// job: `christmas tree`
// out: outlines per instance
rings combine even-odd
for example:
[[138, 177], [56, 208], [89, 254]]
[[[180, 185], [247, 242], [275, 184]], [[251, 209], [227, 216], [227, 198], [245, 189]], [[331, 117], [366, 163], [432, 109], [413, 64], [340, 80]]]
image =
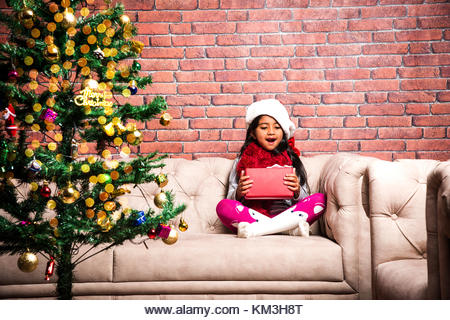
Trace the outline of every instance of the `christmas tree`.
[[[74, 267], [93, 255], [141, 235], [171, 243], [177, 240], [177, 232], [168, 222], [185, 209], [183, 205], [175, 205], [172, 193], [163, 190], [154, 198], [158, 210], [139, 211], [128, 207], [123, 195], [140, 184], [153, 181], [163, 188], [167, 182], [167, 177], [161, 170], [164, 156], [156, 153], [141, 155], [139, 145], [144, 140], [138, 124], [161, 114], [160, 123], [167, 126], [171, 120], [165, 100], [161, 97], [154, 97], [150, 103], [137, 106], [128, 103], [130, 97], [151, 83], [151, 76], [141, 74], [141, 66], [136, 59], [143, 49], [143, 43], [135, 40], [136, 29], [121, 4], [113, 6], [106, 0], [102, 7], [97, 7], [93, 0], [64, 0], [55, 2], [39, 0], [10, 0], [6, 2], [11, 9], [0, 12], [0, 20], [11, 32], [7, 42], [0, 45], [0, 95], [4, 126], [0, 133], [0, 211], [0, 254], [19, 254], [18, 267], [26, 273], [36, 269], [37, 256], [47, 258], [46, 280], [50, 278], [55, 268], [58, 278], [56, 290], [58, 298], [70, 300]], [[88, 254], [75, 259], [75, 255], [80, 246], [89, 246]]]

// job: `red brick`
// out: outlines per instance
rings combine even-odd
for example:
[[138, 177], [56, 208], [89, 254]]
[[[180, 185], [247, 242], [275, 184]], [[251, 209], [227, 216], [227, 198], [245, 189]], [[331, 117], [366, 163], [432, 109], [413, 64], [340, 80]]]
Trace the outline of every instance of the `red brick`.
[[199, 9], [217, 9], [220, 7], [219, 0], [199, 0]]
[[441, 161], [448, 161], [450, 158], [450, 152], [446, 151], [441, 152], [437, 151], [433, 152], [416, 152], [418, 160], [419, 159], [431, 159]]
[[243, 142], [234, 142], [232, 141], [228, 143], [228, 150], [229, 152], [233, 152], [238, 153], [240, 150], [243, 144]]
[[267, 0], [267, 7], [270, 8], [295, 8], [308, 7], [308, 0]]
[[303, 30], [303, 25], [302, 21], [289, 21], [287, 22], [281, 22], [280, 27], [281, 31], [284, 32], [302, 32]]
[[344, 127], [349, 127], [347, 128], [356, 127], [365, 127], [366, 125], [366, 118], [364, 117], [345, 117], [344, 120]]
[[329, 45], [325, 46], [321, 46], [317, 48], [318, 55], [321, 56], [335, 56], [356, 55], [360, 55], [361, 53], [361, 45]]
[[407, 10], [406, 6], [393, 6], [389, 7], [383, 6], [379, 6], [375, 7], [371, 7], [361, 8], [361, 17], [363, 18], [384, 17], [397, 17], [406, 16], [406, 10]]
[[215, 47], [211, 48], [207, 48], [206, 51], [207, 57], [212, 58], [222, 58], [237, 57], [248, 57], [249, 55], [250, 50], [248, 48], [242, 47], [235, 48], [227, 47]]
[[401, 89], [404, 90], [437, 90], [441, 89], [442, 90], [447, 89], [447, 79], [423, 79], [415, 80], [417, 79], [412, 79], [410, 80], [402, 80], [401, 83]]
[[359, 66], [365, 68], [383, 67], [392, 66], [401, 66], [402, 62], [402, 57], [400, 56], [373, 56], [368, 57], [364, 56], [358, 59], [359, 62]]
[[231, 46], [250, 45], [254, 45], [258, 44], [258, 35], [218, 35], [217, 38], [217, 45], [222, 46]]
[[328, 92], [331, 90], [331, 86], [329, 82], [316, 81], [312, 82], [304, 81], [300, 81], [302, 82], [292, 82], [288, 83], [288, 92]]
[[152, 48], [152, 47], [145, 50], [143, 51], [141, 55], [142, 58], [183, 58], [184, 56], [184, 49], [180, 48]]
[[405, 142], [403, 141], [391, 140], [387, 141], [383, 140], [362, 140], [364, 141], [360, 141], [361, 149], [361, 151], [398, 151], [405, 150]]
[[176, 84], [172, 83], [153, 83], [151, 86], [146, 88], [145, 90], [139, 89], [140, 94], [156, 94], [160, 95], [165, 94], [176, 94]]
[[222, 10], [194, 10], [196, 11], [191, 11], [183, 12], [183, 21], [186, 22], [198, 22], [219, 21], [226, 21], [226, 17], [227, 15], [226, 11]]
[[286, 57], [286, 59], [282, 58], [255, 58], [248, 60], [247, 65], [248, 69], [252, 70], [253, 69], [261, 70], [262, 69], [284, 69], [288, 68], [289, 61]]
[[404, 106], [401, 104], [393, 104], [373, 105], [369, 105], [365, 104], [367, 105], [362, 105], [359, 107], [359, 111], [360, 115], [402, 115], [404, 112]]
[[449, 42], [445, 42], [441, 43], [432, 43], [433, 52], [438, 53], [449, 53], [450, 51], [450, 46]]
[[290, 34], [282, 35], [282, 40], [283, 44], [297, 44], [301, 45], [308, 44], [321, 44], [326, 43], [326, 34], [324, 33], [315, 33], [305, 34], [301, 33], [303, 34]]
[[183, 70], [223, 70], [224, 68], [224, 61], [220, 59], [199, 59], [197, 60], [181, 60], [180, 63], [180, 69]]
[[396, 40], [399, 41], [424, 41], [441, 40], [442, 33], [441, 30], [421, 30], [415, 31], [417, 30], [413, 31], [400, 31], [395, 33]]
[[332, 139], [337, 140], [359, 140], [376, 139], [377, 135], [377, 129], [357, 129], [342, 128], [338, 129], [333, 129], [332, 132]]
[[135, 25], [137, 29], [137, 32], [141, 35], [161, 35], [168, 34], [169, 32], [169, 24], [163, 23], [156, 23], [158, 24], [152, 23], [136, 23]]
[[294, 104], [315, 105], [319, 104], [320, 103], [321, 95], [319, 94], [291, 94], [287, 95], [285, 94], [281, 94], [276, 96], [277, 99], [282, 103], [286, 105]]
[[211, 94], [216, 93], [220, 93], [220, 84], [218, 83], [181, 83], [179, 84], [178, 85], [178, 93], [181, 94], [200, 94], [209, 93]]
[[410, 6], [408, 13], [409, 16], [426, 16], [447, 15], [450, 10], [450, 5], [448, 4], [431, 4], [427, 5], [424, 5]]
[[199, 137], [199, 133], [198, 131], [188, 130], [158, 130], [157, 134], [158, 138], [158, 141], [197, 141]]
[[188, 142], [184, 143], [184, 152], [190, 153], [191, 152], [196, 152], [194, 153], [203, 152], [215, 153], [222, 152], [226, 152], [227, 150], [227, 144], [224, 142], [216, 141], [212, 142], [204, 141], [199, 141], [195, 142]]
[[371, 74], [372, 79], [393, 79], [397, 77], [397, 68], [377, 68], [379, 69], [374, 69]]
[[201, 130], [200, 133], [200, 140], [209, 141], [215, 140], [219, 140], [220, 138], [220, 130], [213, 130], [207, 129], [209, 130]]
[[266, 22], [241, 22], [237, 23], [237, 28], [236, 32], [239, 33], [270, 33], [277, 32], [279, 31], [278, 22], [270, 22], [264, 21]]
[[414, 139], [421, 138], [422, 136], [422, 129], [420, 128], [379, 128], [378, 131], [378, 135], [380, 139]]
[[170, 30], [171, 34], [191, 34], [192, 30], [192, 25], [189, 23], [185, 23], [183, 24], [171, 24], [170, 26]]
[[260, 40], [260, 44], [263, 45], [277, 45], [281, 44], [281, 36], [279, 35], [261, 35]]
[[343, 118], [334, 117], [318, 118], [311, 118], [303, 117], [299, 119], [300, 121], [300, 126], [306, 128], [338, 127], [342, 127], [343, 125]]
[[335, 141], [307, 141], [301, 140], [296, 142], [296, 145], [301, 152], [302, 153], [305, 151], [326, 152], [336, 152], [337, 150], [337, 142]]
[[172, 45], [171, 42], [171, 37], [169, 36], [152, 36], [150, 40], [151, 46], [160, 47], [169, 47]]
[[266, 70], [268, 71], [263, 71], [259, 72], [259, 77], [261, 81], [280, 81], [284, 80], [284, 78], [283, 71], [279, 70]]
[[138, 21], [141, 22], [170, 22], [172, 23], [181, 22], [181, 14], [180, 12], [170, 11], [138, 11]]
[[358, 66], [358, 62], [356, 57], [337, 57], [336, 60], [336, 67], [341, 68], [351, 68], [356, 67]]
[[328, 43], [363, 43], [372, 42], [372, 37], [370, 32], [346, 32], [344, 33], [335, 33], [329, 34], [328, 39]]
[[440, 139], [436, 140], [427, 139], [423, 140], [417, 140], [407, 141], [407, 150], [414, 150], [421, 151], [430, 150], [434, 150], [449, 151], [450, 149], [450, 140], [444, 140]]
[[317, 108], [317, 114], [318, 116], [339, 115], [337, 116], [344, 115], [356, 115], [357, 113], [357, 107], [352, 105], [319, 105]]
[[253, 95], [240, 95], [234, 94], [232, 95], [216, 95], [212, 97], [212, 104], [215, 105], [250, 105], [253, 101]]
[[199, 46], [214, 45], [215, 43], [215, 36], [213, 35], [188, 35], [184, 36], [173, 36], [172, 39], [173, 46], [180, 46], [184, 47], [191, 46]]
[[371, 127], [406, 127], [411, 126], [412, 121], [411, 117], [407, 116], [395, 117], [397, 116], [386, 116], [382, 117], [369, 117], [367, 118], [368, 126]]
[[414, 152], [397, 152], [393, 154], [393, 159], [391, 160], [402, 159], [416, 159], [416, 153]]
[[343, 31], [347, 30], [347, 21], [343, 21], [336, 20], [332, 21], [304, 21], [303, 24], [303, 31], [306, 32], [332, 32]]
[[415, 29], [417, 26], [417, 19], [415, 18], [405, 18], [403, 19], [395, 19], [394, 21], [394, 25], [395, 29]]
[[388, 94], [388, 98], [389, 102], [434, 102], [436, 99], [436, 94], [432, 92], [427, 92], [420, 91], [416, 92], [393, 92]]
[[373, 34], [373, 42], [394, 42], [396, 41], [395, 37], [395, 33], [390, 31], [382, 32], [380, 31]]
[[243, 88], [243, 92], [246, 93], [267, 93], [274, 92], [272, 93], [286, 92], [286, 83], [282, 82], [259, 82], [257, 83], [244, 83]]
[[213, 72], [205, 71], [188, 71], [186, 72], [176, 72], [175, 75], [177, 82], [190, 82], [209, 81], [213, 81], [214, 77], [214, 73]]
[[234, 33], [236, 30], [236, 23], [226, 22], [208, 22], [206, 23], [193, 23], [193, 33], [201, 34], [214, 33], [226, 34], [227, 33]]
[[441, 73], [441, 77], [443, 77], [450, 78], [450, 67], [440, 67]]
[[282, 10], [274, 9], [266, 10], [262, 9], [264, 10], [252, 10], [248, 12], [249, 16], [249, 20], [256, 20], [260, 21], [263, 20], [271, 20], [284, 21], [291, 20], [292, 18], [292, 14], [291, 10]]
[[256, 71], [219, 71], [215, 72], [215, 81], [222, 81], [220, 82], [229, 81], [254, 81], [258, 80], [258, 72]]
[[152, 129], [159, 129], [174, 130], [178, 129], [180, 130], [184, 130], [188, 129], [188, 120], [184, 119], [175, 119], [171, 120], [170, 124], [168, 127], [164, 127], [160, 124], [159, 119], [152, 119], [154, 120], [147, 121], [147, 128]]
[[240, 129], [224, 129], [223, 131], [222, 129], [221, 139], [222, 141], [227, 140], [232, 140], [236, 141], [236, 140], [240, 141], [244, 141], [246, 136], [246, 130]]
[[163, 72], [156, 72], [152, 73], [152, 78], [153, 82], [173, 82], [174, 79], [173, 72], [165, 72], [161, 71]]
[[310, 56], [308, 57], [316, 56], [316, 50], [315, 46], [299, 46], [295, 48], [295, 56], [300, 57], [301, 57]]
[[339, 141], [338, 144], [338, 151], [342, 152], [349, 151], [359, 151], [359, 142], [355, 141]]
[[197, 1], [195, 0], [155, 0], [155, 5], [156, 9], [161, 10], [189, 10], [196, 9], [197, 7]]
[[322, 80], [324, 79], [324, 75], [322, 70], [287, 70], [289, 71], [285, 71], [286, 80], [292, 81], [293, 80]]
[[426, 138], [438, 139], [439, 138], [445, 138], [446, 136], [446, 128], [442, 127], [438, 127], [434, 128], [425, 128], [423, 129], [424, 131], [423, 137]]
[[309, 68], [318, 69], [322, 69], [333, 68], [334, 66], [334, 59], [332, 58], [294, 58], [290, 59], [290, 67], [294, 69], [311, 69]]
[[406, 114], [429, 114], [430, 110], [430, 108], [428, 104], [407, 104], [405, 110]]
[[410, 43], [409, 48], [409, 52], [412, 54], [428, 53], [432, 53], [430, 43], [426, 42], [428, 43]]
[[359, 81], [355, 81], [355, 91], [397, 91], [399, 88], [399, 80], [388, 80], [384, 79], [382, 80], [373, 80]]
[[183, 148], [183, 147], [182, 143], [178, 142], [153, 142], [151, 143], [144, 143], [140, 145], [140, 151], [145, 154], [146, 153], [158, 152], [163, 153], [181, 153]]
[[438, 101], [443, 102], [450, 101], [450, 91], [445, 91], [447, 92], [439, 92], [438, 95]]
[[205, 109], [202, 107], [183, 107], [183, 117], [188, 118], [195, 118], [204, 117], [205, 115]]
[[294, 106], [293, 109], [293, 116], [314, 116], [315, 114], [315, 108], [312, 106], [306, 106], [302, 105], [300, 106]]
[[344, 80], [349, 79], [347, 80], [358, 79], [369, 79], [370, 77], [370, 70], [368, 69], [332, 69], [330, 70], [326, 70], [325, 73], [325, 79], [330, 80]]
[[334, 92], [349, 92], [353, 91], [354, 87], [354, 86], [352, 81], [337, 81], [331, 83], [333, 93]]
[[400, 68], [399, 67], [398, 72], [401, 78], [422, 78], [439, 77], [439, 68], [435, 67], [423, 67], [421, 68]]
[[387, 101], [387, 93], [379, 92], [371, 92], [366, 94], [368, 104], [369, 103], [383, 103]]
[[363, 46], [363, 54], [367, 55], [382, 54], [406, 54], [408, 51], [408, 44], [405, 44], [401, 43], [403, 44], [377, 44], [371, 45], [373, 44]]
[[283, 57], [294, 56], [294, 52], [295, 48], [293, 47], [271, 47], [264, 46], [264, 47], [251, 48], [251, 56], [256, 57]]
[[244, 107], [228, 107], [223, 106], [225, 107], [208, 107], [206, 113], [208, 118], [219, 117], [234, 117], [232, 118], [239, 117], [244, 117], [246, 113], [246, 108]]
[[309, 130], [300, 128], [299, 128], [295, 131], [294, 135], [294, 139], [297, 140], [307, 140], [309, 137]]
[[244, 10], [240, 11], [236, 10], [237, 11], [228, 11], [228, 21], [244, 21], [248, 20], [249, 11], [248, 10]]
[[264, 0], [249, 0], [245, 1], [231, 0], [222, 0], [221, 3], [221, 8], [224, 9], [251, 9], [264, 8], [265, 2]]
[[423, 55], [405, 56], [404, 59], [404, 65], [407, 66], [427, 66], [431, 65], [431, 66], [435, 65], [437, 66], [446, 65], [450, 64], [450, 55], [441, 54], [439, 55]]
[[450, 22], [447, 15], [447, 17], [434, 17], [426, 18], [420, 17], [419, 20], [419, 25], [421, 29], [440, 28], [444, 29], [445, 28], [449, 28], [450, 26]]
[[330, 129], [312, 129], [310, 130], [309, 131], [309, 138], [313, 140], [326, 140], [330, 139], [330, 135], [331, 131]]
[[223, 119], [218, 119], [214, 118], [216, 119], [191, 119], [190, 122], [190, 127], [194, 129], [208, 129], [227, 128], [232, 128], [233, 126], [233, 119], [229, 118]]
[[[366, 157], [371, 157], [376, 158], [382, 160], [388, 161], [392, 161], [393, 157], [393, 153], [391, 152], [386, 152], [376, 151], [374, 152], [359, 152], [356, 154]], [[397, 151], [396, 153], [398, 153]]]
[[351, 31], [368, 31], [391, 30], [392, 28], [392, 19], [369, 19], [367, 20], [351, 20], [349, 21], [348, 30]]
[[363, 93], [343, 93], [341, 94], [324, 94], [323, 97], [323, 103], [328, 104], [333, 104], [344, 103], [348, 104], [357, 103], [363, 103], [365, 102], [365, 98]]
[[221, 85], [222, 91], [222, 93], [226, 94], [227, 93], [239, 93], [243, 92], [242, 84], [238, 83], [225, 83]]
[[241, 70], [246, 69], [246, 61], [242, 59], [237, 59], [227, 58], [225, 61], [225, 69], [230, 70]]
[[441, 103], [443, 104], [434, 104], [431, 106], [431, 110], [432, 114], [450, 114], [450, 103], [444, 104], [446, 103]]
[[306, 20], [328, 20], [326, 19], [334, 20], [336, 19], [338, 14], [338, 10], [333, 8], [312, 8], [308, 7], [310, 8], [302, 8], [293, 10], [294, 18], [294, 20], [299, 20], [297, 21]]
[[202, 106], [209, 105], [210, 103], [210, 98], [211, 97], [202, 95], [186, 96], [177, 95], [175, 96], [169, 96], [165, 99], [169, 105], [182, 106]]
[[[360, 18], [360, 9], [358, 8], [340, 8], [338, 12], [338, 18], [341, 19], [353, 19]], [[328, 11], [329, 11], [329, 9], [325, 9]]]

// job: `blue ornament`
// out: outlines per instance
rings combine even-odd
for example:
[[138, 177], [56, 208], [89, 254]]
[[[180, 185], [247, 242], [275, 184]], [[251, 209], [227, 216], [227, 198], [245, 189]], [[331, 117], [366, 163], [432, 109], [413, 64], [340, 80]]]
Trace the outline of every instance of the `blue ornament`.
[[137, 219], [136, 219], [134, 224], [137, 226], [138, 226], [145, 222], [146, 220], [146, 219], [144, 211], [140, 211], [137, 213], [138, 217]]
[[129, 86], [128, 89], [130, 90], [131, 94], [131, 95], [135, 95], [137, 92], [138, 88], [134, 86]]

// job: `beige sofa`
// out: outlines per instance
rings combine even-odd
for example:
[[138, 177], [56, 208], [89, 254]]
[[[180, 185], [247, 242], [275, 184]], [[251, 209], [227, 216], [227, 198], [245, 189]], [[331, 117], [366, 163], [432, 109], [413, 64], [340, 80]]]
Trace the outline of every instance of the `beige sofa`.
[[[312, 192], [323, 192], [327, 194], [327, 209], [322, 219], [314, 223], [311, 237], [293, 237], [285, 235], [275, 235], [246, 239], [241, 239], [227, 231], [215, 214], [216, 203], [225, 196], [227, 181], [233, 160], [221, 158], [202, 158], [197, 160], [167, 159], [163, 172], [168, 173], [169, 183], [165, 189], [174, 191], [178, 202], [184, 202], [188, 208], [182, 215], [189, 225], [187, 232], [179, 232], [179, 240], [170, 246], [159, 240], [136, 239], [102, 253], [84, 262], [76, 268], [73, 292], [75, 299], [360, 299], [381, 298], [383, 278], [381, 270], [389, 261], [393, 263], [389, 270], [398, 266], [400, 274], [407, 262], [417, 262], [425, 276], [419, 279], [426, 279], [427, 267], [422, 258], [396, 261], [397, 255], [384, 252], [383, 237], [391, 238], [390, 244], [402, 241], [394, 227], [389, 234], [377, 221], [378, 207], [385, 201], [409, 195], [402, 182], [397, 186], [396, 177], [383, 176], [393, 189], [386, 190], [388, 197], [378, 196], [379, 202], [374, 200], [377, 180], [373, 180], [379, 167], [409, 166], [409, 162], [392, 163], [371, 158], [348, 154], [336, 154], [302, 158], [307, 170]], [[55, 293], [55, 275], [48, 283], [44, 279], [45, 262], [41, 262], [37, 270], [27, 275], [16, 268], [17, 256], [0, 256], [0, 298], [53, 298]], [[127, 197], [134, 208], [143, 209], [153, 205], [152, 197], [159, 191], [153, 182], [134, 189]], [[425, 202], [421, 197], [418, 218], [412, 217], [421, 241], [418, 246], [422, 253], [426, 251], [425, 230]], [[414, 166], [421, 172], [429, 172], [439, 165], [434, 161], [424, 162], [413, 160]], [[413, 250], [397, 246], [402, 255], [412, 254]], [[390, 298], [408, 298], [412, 297], [399, 294]], [[141, 191], [147, 195], [148, 202], [143, 199]], [[420, 188], [425, 189], [425, 184], [421, 183]]]

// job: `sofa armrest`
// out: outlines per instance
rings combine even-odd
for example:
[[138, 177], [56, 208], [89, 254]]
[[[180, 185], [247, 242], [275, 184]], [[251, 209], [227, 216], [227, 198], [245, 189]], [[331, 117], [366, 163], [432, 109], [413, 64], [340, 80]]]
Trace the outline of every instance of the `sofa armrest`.
[[323, 219], [323, 227], [325, 235], [335, 241], [341, 246], [343, 255], [345, 280], [360, 294], [360, 299], [370, 299], [372, 294], [371, 289], [370, 236], [370, 227], [367, 210], [368, 206], [367, 190], [368, 186], [366, 172], [369, 164], [377, 159], [350, 154], [334, 154], [323, 168], [321, 175], [319, 192], [327, 194], [327, 209]]
[[450, 161], [439, 163], [429, 176], [427, 180], [426, 217], [427, 239], [427, 249], [428, 257], [427, 261], [428, 269], [428, 295], [430, 299], [450, 299]]

